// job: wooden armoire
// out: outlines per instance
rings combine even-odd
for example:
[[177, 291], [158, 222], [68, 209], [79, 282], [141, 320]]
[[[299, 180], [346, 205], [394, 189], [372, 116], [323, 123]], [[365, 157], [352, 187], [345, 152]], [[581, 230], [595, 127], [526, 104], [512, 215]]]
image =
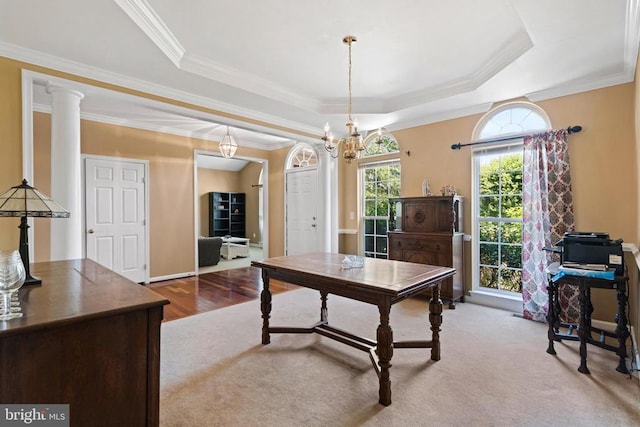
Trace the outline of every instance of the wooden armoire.
[[[441, 285], [441, 298], [449, 303], [449, 308], [455, 309], [455, 301], [464, 302], [463, 245], [462, 215], [463, 211], [462, 207], [463, 197], [456, 196], [432, 196], [399, 198], [390, 200], [393, 213], [388, 234], [388, 251], [389, 259], [456, 268], [457, 272], [453, 277], [444, 280]], [[423, 295], [430, 296], [430, 290]]]

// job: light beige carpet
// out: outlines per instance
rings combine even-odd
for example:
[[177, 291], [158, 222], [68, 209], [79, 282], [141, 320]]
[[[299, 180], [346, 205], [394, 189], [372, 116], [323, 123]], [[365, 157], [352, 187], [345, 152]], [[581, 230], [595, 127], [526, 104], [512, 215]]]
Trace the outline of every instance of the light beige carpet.
[[203, 274], [231, 269], [250, 267], [252, 260], [259, 260], [264, 259], [263, 251], [262, 247], [250, 246], [249, 251], [249, 257], [238, 257], [228, 260], [223, 257], [222, 256], [217, 264], [212, 266], [198, 267], [198, 274]]
[[[458, 304], [456, 310], [445, 309], [442, 330], [442, 360], [435, 362], [429, 360], [429, 349], [395, 349], [391, 373], [393, 402], [388, 408], [378, 404], [378, 382], [368, 354], [317, 335], [273, 334], [271, 345], [261, 346], [261, 320], [258, 300], [162, 324], [160, 425], [165, 426], [579, 426], [640, 426], [640, 389], [636, 375], [631, 378], [615, 371], [617, 355], [589, 345], [588, 363], [592, 375], [578, 374], [579, 356], [577, 342], [556, 343], [557, 356], [547, 355], [546, 325], [518, 318], [507, 312], [470, 304]], [[272, 325], [308, 325], [318, 320], [320, 299], [317, 292], [301, 289], [276, 295], [273, 299]], [[376, 307], [329, 295], [329, 320], [333, 325], [373, 338], [379, 320]], [[390, 318], [396, 340], [428, 337], [427, 301], [412, 298], [393, 306]]]

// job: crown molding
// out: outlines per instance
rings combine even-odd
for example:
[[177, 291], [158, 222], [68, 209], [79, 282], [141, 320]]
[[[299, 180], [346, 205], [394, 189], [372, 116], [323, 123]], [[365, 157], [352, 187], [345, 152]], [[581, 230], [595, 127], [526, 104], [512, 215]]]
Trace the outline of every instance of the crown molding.
[[[134, 120], [115, 118], [111, 116], [84, 112], [80, 112], [81, 119], [110, 125], [126, 127], [142, 130], [168, 134], [190, 138], [194, 138], [219, 143], [219, 138], [211, 135], [210, 133], [204, 132], [182, 130], [170, 127], [139, 122]], [[261, 141], [257, 141], [250, 138], [235, 138], [239, 146], [247, 147], [269, 151], [275, 150], [295, 145], [296, 140], [289, 140], [281, 142], [266, 143]], [[33, 111], [48, 114], [52, 114], [52, 108], [50, 105], [35, 103], [33, 105]]]
[[513, 63], [517, 59], [534, 46], [529, 34], [522, 28], [516, 35], [508, 40], [505, 45], [501, 46], [484, 61], [478, 69], [468, 75], [441, 85], [431, 87], [415, 92], [394, 97], [386, 101], [386, 110], [395, 111], [414, 107], [420, 104], [439, 100], [475, 90], [485, 83], [495, 75]]
[[185, 50], [180, 43], [167, 26], [149, 4], [144, 0], [113, 0], [151, 40], [178, 68], [185, 52]]
[[180, 69], [248, 92], [266, 97], [283, 103], [290, 104], [302, 109], [313, 112], [319, 111], [320, 102], [315, 99], [303, 97], [269, 80], [261, 78], [257, 76], [222, 64], [197, 55], [186, 54], [181, 62]]
[[605, 75], [599, 78], [594, 78], [586, 80], [582, 79], [579, 81], [570, 81], [552, 88], [530, 93], [523, 95], [532, 102], [536, 102], [575, 94], [631, 82], [634, 80], [634, 75], [627, 71]]
[[476, 114], [482, 114], [488, 111], [494, 103], [492, 102], [483, 103], [475, 105], [436, 113], [423, 115], [418, 119], [400, 122], [385, 126], [387, 131], [392, 132], [440, 122], [444, 121], [468, 116]]
[[258, 112], [183, 91], [170, 88], [146, 81], [93, 67], [77, 62], [64, 59], [45, 53], [24, 48], [0, 41], [0, 55], [5, 57], [58, 71], [141, 92], [162, 97], [167, 99], [186, 103], [194, 106], [201, 107], [234, 115], [255, 121], [267, 123], [276, 126], [307, 134], [319, 134], [318, 128], [305, 125], [278, 117]]
[[276, 83], [225, 65], [201, 56], [193, 54], [188, 54], [179, 41], [160, 17], [145, 0], [114, 0], [132, 20], [160, 49], [174, 64], [179, 69], [202, 77], [281, 102], [293, 105], [299, 108], [313, 112], [317, 112], [320, 104], [318, 100], [305, 98]]
[[530, 101], [535, 102], [578, 93], [631, 82], [635, 80], [635, 71], [638, 57], [640, 38], [640, 0], [627, 0], [625, 31], [625, 36], [624, 57], [622, 66], [623, 70], [593, 78], [567, 82], [553, 88], [530, 93], [525, 95]]

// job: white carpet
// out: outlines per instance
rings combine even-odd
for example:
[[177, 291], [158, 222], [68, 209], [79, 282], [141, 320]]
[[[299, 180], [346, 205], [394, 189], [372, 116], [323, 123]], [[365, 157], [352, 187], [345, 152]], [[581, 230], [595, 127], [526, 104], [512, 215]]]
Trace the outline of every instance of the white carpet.
[[[388, 408], [378, 404], [378, 380], [367, 354], [318, 335], [273, 334], [271, 345], [261, 346], [261, 322], [259, 301], [242, 304], [162, 324], [160, 417], [162, 426], [551, 426], [640, 426], [640, 389], [637, 379], [616, 372], [617, 358], [614, 353], [590, 346], [588, 362], [592, 375], [578, 374], [578, 342], [556, 343], [557, 356], [547, 355], [546, 325], [514, 317], [511, 313], [471, 304], [458, 304], [456, 310], [445, 310], [442, 331], [442, 360], [434, 362], [429, 359], [429, 349], [395, 349], [391, 374], [393, 403]], [[318, 320], [320, 300], [317, 292], [302, 289], [274, 295], [271, 326], [283, 325], [306, 326]], [[329, 295], [329, 321], [336, 326], [373, 339], [378, 322], [376, 307]], [[391, 319], [395, 340], [429, 338], [427, 301], [412, 298], [392, 306]]]

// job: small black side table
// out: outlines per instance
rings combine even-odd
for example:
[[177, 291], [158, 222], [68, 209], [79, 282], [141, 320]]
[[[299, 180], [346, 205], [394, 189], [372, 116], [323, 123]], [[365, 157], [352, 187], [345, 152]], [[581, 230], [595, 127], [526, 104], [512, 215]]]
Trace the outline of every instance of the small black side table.
[[[628, 298], [627, 294], [628, 282], [628, 275], [618, 276], [611, 280], [571, 275], [565, 275], [554, 282], [552, 273], [548, 281], [549, 311], [547, 318], [549, 325], [548, 333], [549, 343], [547, 353], [555, 355], [554, 341], [571, 340], [580, 342], [580, 353], [581, 359], [578, 371], [585, 374], [590, 374], [587, 364], [587, 344], [591, 344], [614, 352], [619, 356], [619, 363], [616, 369], [619, 372], [629, 374], [625, 361], [627, 356], [626, 341], [630, 334], [627, 325], [627, 316], [626, 309]], [[618, 310], [616, 316], [616, 325], [615, 333], [591, 326], [591, 315], [593, 311], [591, 300], [591, 288], [610, 289], [615, 289], [617, 293]], [[580, 315], [578, 325], [573, 324], [561, 323], [559, 317], [561, 309], [558, 294], [559, 286], [565, 284], [579, 286]], [[618, 347], [605, 343], [605, 337], [615, 337], [618, 341]], [[569, 328], [567, 333], [560, 333], [560, 327]], [[599, 339], [594, 339], [591, 334], [595, 332], [599, 334]], [[577, 328], [577, 336], [571, 333]]]

